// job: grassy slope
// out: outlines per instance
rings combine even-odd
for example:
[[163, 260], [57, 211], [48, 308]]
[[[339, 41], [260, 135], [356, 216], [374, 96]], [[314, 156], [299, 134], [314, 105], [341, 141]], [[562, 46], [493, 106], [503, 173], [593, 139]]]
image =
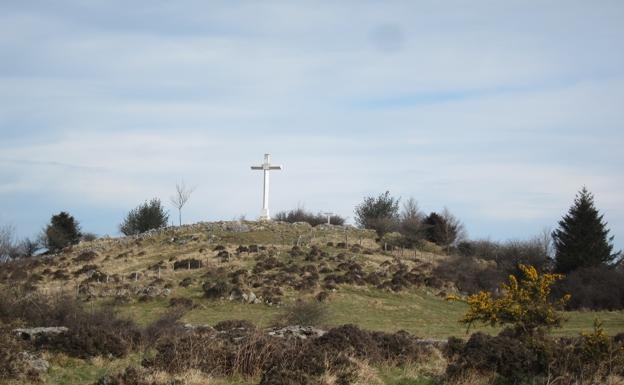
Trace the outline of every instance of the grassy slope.
[[[245, 232], [229, 231], [225, 223], [187, 227], [179, 230], [170, 230], [143, 240], [119, 239], [100, 240], [90, 244], [81, 245], [65, 257], [62, 263], [52, 268], [63, 267], [72, 273], [85, 263], [77, 264], [71, 259], [87, 248], [95, 249], [99, 254], [98, 260], [88, 263], [95, 263], [101, 271], [127, 277], [138, 270], [142, 275], [138, 282], [125, 277], [125, 282], [131, 285], [145, 285], [156, 277], [156, 271], [148, 271], [147, 267], [157, 262], [191, 257], [201, 259], [207, 266], [217, 266], [212, 249], [217, 244], [225, 244], [230, 251], [242, 244], [276, 245], [280, 250], [282, 258], [286, 257], [285, 251], [298, 241], [305, 244], [325, 245], [328, 241], [357, 243], [372, 249], [376, 247], [371, 233], [353, 229], [346, 231], [339, 228], [312, 229], [303, 225], [288, 225], [270, 224]], [[422, 337], [439, 338], [465, 335], [465, 327], [457, 322], [465, 310], [465, 304], [447, 302], [433, 290], [426, 288], [412, 289], [399, 294], [368, 287], [342, 286], [330, 296], [328, 326], [353, 323], [367, 329], [388, 331], [405, 330]], [[171, 296], [192, 298], [199, 306], [185, 315], [183, 320], [193, 324], [213, 324], [224, 319], [247, 319], [266, 327], [281, 314], [283, 308], [258, 304], [252, 305], [226, 301], [213, 301], [203, 298], [201, 286], [204, 269], [185, 271], [174, 271], [169, 268], [160, 272], [163, 279], [174, 284]], [[140, 362], [141, 357], [133, 356], [123, 360], [75, 360], [56, 356], [51, 360], [52, 368], [44, 379], [44, 384], [90, 384], [107, 372], [116, 371], [132, 363]], [[590, 330], [595, 316], [603, 320], [606, 331], [611, 334], [624, 331], [624, 312], [570, 312], [566, 314], [569, 320], [561, 330], [554, 330], [555, 334], [577, 335], [581, 330]], [[123, 313], [143, 324], [149, 323], [167, 311], [168, 299], [158, 299], [148, 302], [133, 301], [117, 308]], [[407, 374], [396, 368], [379, 368], [379, 376], [387, 384], [426, 384], [429, 380], [419, 375]], [[40, 285], [42, 290], [53, 291], [59, 290], [71, 291], [82, 277], [64, 281], [53, 280], [46, 276]], [[364, 265], [373, 267], [392, 257], [377, 251], [374, 255], [356, 256]], [[231, 262], [231, 266], [250, 268], [253, 264], [252, 257], [243, 255]], [[416, 253], [419, 259], [435, 263], [445, 257], [428, 253]], [[256, 381], [215, 379], [211, 384], [252, 384]], [[286, 292], [285, 303], [293, 302], [300, 295], [311, 297], [313, 293], [298, 293], [291, 290]], [[176, 284], [186, 276], [194, 278], [196, 282], [186, 289]], [[328, 249], [330, 254], [334, 255], [341, 250]], [[482, 328], [487, 332], [497, 332], [492, 328]]]
[[[136, 241], [131, 239], [110, 239], [79, 246], [67, 259], [65, 263], [70, 271], [79, 268], [71, 259], [85, 248], [94, 248], [100, 255], [99, 260], [87, 263], [96, 263], [102, 271], [111, 274], [116, 273], [127, 277], [137, 270], [143, 274], [138, 282], [125, 278], [128, 284], [141, 286], [156, 278], [157, 272], [146, 270], [149, 265], [171, 259], [195, 258], [203, 260], [206, 266], [224, 266], [215, 260], [212, 249], [217, 244], [226, 245], [231, 252], [239, 245], [259, 244], [279, 247], [282, 260], [288, 257], [286, 252], [296, 242], [320, 245], [333, 256], [342, 250], [323, 247], [328, 241], [357, 243], [372, 249], [378, 247], [374, 242], [374, 234], [363, 230], [328, 227], [312, 228], [306, 225], [266, 224], [246, 222], [251, 231], [231, 231], [239, 224], [231, 223], [201, 224], [168, 231], [149, 238]], [[390, 292], [369, 287], [343, 286], [330, 297], [328, 326], [352, 323], [368, 329], [394, 331], [404, 329], [419, 336], [440, 338], [465, 334], [465, 327], [457, 322], [465, 310], [465, 305], [460, 303], [449, 303], [428, 288], [413, 289], [399, 293]], [[169, 268], [161, 271], [161, 277], [174, 284], [171, 296], [192, 298], [200, 306], [186, 314], [184, 321], [194, 324], [213, 324], [224, 319], [247, 319], [267, 327], [280, 313], [282, 309], [261, 304], [252, 305], [226, 301], [215, 301], [203, 299], [201, 286], [205, 269], [174, 271]], [[590, 329], [596, 316], [603, 320], [606, 331], [612, 334], [624, 331], [624, 312], [567, 312], [568, 321], [563, 329], [553, 331], [558, 334], [576, 334], [580, 331]], [[156, 319], [167, 310], [168, 299], [157, 299], [149, 302], [132, 301], [128, 304], [119, 306], [121, 312], [144, 324]], [[373, 268], [383, 261], [390, 260], [391, 256], [378, 252], [372, 255], [352, 255], [364, 265]], [[69, 290], [80, 278], [69, 282], [46, 280], [42, 283], [42, 288], [50, 290]], [[253, 257], [244, 254], [228, 264], [233, 267], [250, 269], [253, 265]], [[444, 256], [427, 253], [418, 253], [409, 256], [434, 263], [443, 260]], [[285, 304], [303, 296], [311, 297], [313, 293], [301, 293], [286, 289]], [[195, 283], [187, 288], [179, 287], [177, 283], [185, 277], [195, 278]], [[484, 331], [496, 332], [491, 328], [483, 328]]]

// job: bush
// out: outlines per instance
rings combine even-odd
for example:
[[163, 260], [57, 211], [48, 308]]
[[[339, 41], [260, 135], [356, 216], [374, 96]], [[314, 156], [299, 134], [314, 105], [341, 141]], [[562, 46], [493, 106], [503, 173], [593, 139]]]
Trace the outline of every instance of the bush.
[[555, 311], [562, 307], [569, 298], [568, 294], [554, 302], [550, 297], [551, 286], [564, 276], [553, 274], [539, 274], [533, 266], [518, 265], [524, 276], [520, 281], [513, 275], [509, 275], [509, 283], [501, 285], [502, 293], [499, 298], [493, 298], [491, 292], [483, 291], [468, 297], [465, 301], [453, 296], [448, 299], [464, 301], [469, 305], [468, 311], [460, 321], [470, 326], [477, 321], [493, 326], [498, 325], [513, 325], [518, 333], [527, 334], [534, 334], [541, 331], [545, 328], [560, 327], [563, 320], [562, 316]]
[[355, 208], [355, 221], [360, 227], [368, 229], [374, 229], [381, 238], [385, 233], [390, 232], [398, 227], [399, 219], [399, 199], [391, 197], [388, 190], [386, 192], [376, 197], [369, 196], [364, 198], [363, 202]]
[[566, 309], [571, 310], [583, 309], [600, 310], [618, 310], [624, 308], [624, 272], [605, 266], [598, 266], [578, 269], [570, 273], [553, 287], [553, 296], [560, 296], [567, 294], [572, 294], [570, 301], [566, 304]]
[[[304, 222], [314, 226], [327, 223], [327, 216], [322, 214], [314, 214], [311, 212], [307, 212], [303, 207], [299, 207], [296, 209], [294, 209], [287, 212], [285, 211], [279, 212], [273, 216], [275, 220], [289, 223]], [[342, 225], [345, 223], [345, 219], [337, 215], [330, 215], [330, 224], [337, 225]]]
[[24, 347], [21, 341], [18, 340], [13, 332], [15, 325], [0, 323], [0, 380], [16, 379], [25, 374], [27, 366], [23, 355]]
[[60, 213], [51, 217], [50, 225], [49, 223], [44, 231], [43, 238], [44, 244], [50, 252], [56, 252], [70, 245], [77, 244], [80, 240], [81, 234], [78, 222], [70, 215], [66, 212], [60, 212]]
[[141, 341], [141, 334], [139, 329], [132, 321], [118, 318], [116, 314], [112, 309], [104, 307], [87, 310], [83, 308], [83, 304], [71, 297], [52, 297], [39, 294], [30, 294], [26, 295], [18, 290], [6, 292], [0, 297], [0, 319], [5, 322], [21, 321], [27, 326], [37, 327], [42, 326], [66, 326], [69, 331], [56, 335], [42, 336], [34, 341], [35, 346], [63, 352], [71, 356], [83, 358], [101, 355], [111, 355], [117, 357], [125, 356], [130, 349]]
[[287, 308], [285, 314], [281, 315], [277, 323], [283, 322], [288, 325], [311, 326], [319, 326], [327, 320], [327, 306], [317, 301], [309, 301], [309, 302], [298, 300], [291, 306]]
[[464, 227], [462, 223], [445, 208], [441, 214], [433, 212], [424, 219], [424, 229], [425, 239], [438, 245], [447, 248], [461, 240], [464, 235]]
[[495, 291], [505, 280], [508, 273], [495, 262], [491, 261], [480, 260], [472, 257], [454, 256], [442, 262], [433, 269], [432, 275], [440, 279], [453, 282], [459, 291], [470, 294], [474, 294], [480, 291]]
[[168, 222], [168, 213], [166, 212], [159, 199], [155, 198], [138, 206], [129, 212], [127, 216], [120, 225], [120, 231], [125, 235], [133, 235], [145, 232], [154, 229], [166, 227]]

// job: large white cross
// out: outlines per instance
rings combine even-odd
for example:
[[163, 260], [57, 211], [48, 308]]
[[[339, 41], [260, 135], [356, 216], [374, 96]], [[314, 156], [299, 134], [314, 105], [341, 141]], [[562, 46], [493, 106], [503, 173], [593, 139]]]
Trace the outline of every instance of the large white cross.
[[264, 163], [260, 166], [252, 166], [251, 169], [254, 170], [264, 170], [264, 177], [263, 200], [263, 206], [260, 218], [260, 220], [270, 220], [269, 205], [269, 170], [281, 170], [283, 166], [279, 165], [270, 165], [270, 154], [264, 154]]

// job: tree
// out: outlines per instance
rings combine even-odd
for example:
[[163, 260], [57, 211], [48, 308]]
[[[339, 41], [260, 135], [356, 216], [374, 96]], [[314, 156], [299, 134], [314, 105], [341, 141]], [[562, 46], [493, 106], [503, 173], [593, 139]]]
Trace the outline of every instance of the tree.
[[403, 205], [403, 209], [400, 215], [400, 226], [399, 230], [405, 239], [408, 246], [414, 246], [424, 238], [424, 230], [425, 228], [423, 223], [424, 219], [424, 215], [419, 210], [417, 202], [414, 198], [409, 198]]
[[60, 213], [51, 217], [51, 220], [44, 230], [43, 236], [42, 238], [44, 246], [51, 252], [56, 252], [70, 245], [77, 244], [80, 240], [81, 235], [79, 223], [71, 215], [66, 212], [60, 212]]
[[462, 240], [465, 236], [465, 230], [463, 224], [445, 207], [441, 214], [433, 212], [424, 219], [426, 239], [431, 242], [444, 247], [448, 250], [450, 246]]
[[195, 188], [188, 188], [185, 184], [183, 180], [180, 185], [176, 185], [176, 194], [170, 197], [170, 200], [174, 207], [176, 207], [179, 213], [179, 225], [181, 226], [182, 222], [181, 221], [181, 213], [182, 209], [189, 199], [191, 195]]
[[355, 208], [355, 222], [361, 227], [369, 229], [374, 229], [380, 237], [396, 228], [399, 221], [399, 198], [394, 198], [390, 196], [389, 190], [377, 197], [365, 197], [362, 203]]
[[14, 235], [15, 231], [14, 227], [10, 225], [5, 225], [0, 227], [0, 262], [12, 259], [16, 249], [15, 244], [15, 239]]
[[573, 204], [566, 215], [559, 222], [559, 226], [552, 234], [555, 250], [555, 270], [562, 273], [568, 273], [580, 267], [587, 267], [612, 264], [620, 253], [613, 253], [613, 236], [609, 237], [609, 230], [606, 223], [595, 207], [593, 196], [584, 186], [576, 196]]
[[152, 229], [166, 227], [169, 217], [163, 206], [158, 198], [154, 198], [148, 202], [145, 202], [129, 212], [124, 220], [119, 227], [121, 232], [125, 235], [132, 235], [142, 233]]

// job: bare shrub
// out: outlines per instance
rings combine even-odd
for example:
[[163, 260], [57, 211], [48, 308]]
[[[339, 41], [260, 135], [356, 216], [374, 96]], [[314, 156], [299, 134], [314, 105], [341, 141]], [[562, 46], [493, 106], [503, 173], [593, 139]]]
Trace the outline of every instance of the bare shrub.
[[581, 268], [570, 273], [553, 288], [553, 294], [559, 296], [567, 294], [572, 294], [571, 299], [566, 305], [566, 309], [571, 310], [581, 309], [602, 310], [616, 310], [624, 308], [624, 272], [605, 266]]
[[325, 322], [327, 318], [327, 309], [326, 305], [317, 301], [305, 301], [299, 300], [287, 308], [284, 314], [282, 314], [278, 320], [278, 323], [285, 323], [288, 325], [313, 326], [319, 326]]
[[[298, 208], [288, 211], [277, 212], [274, 216], [275, 220], [289, 223], [304, 222], [314, 226], [327, 223], [327, 216], [320, 213], [316, 214], [307, 211], [302, 207], [298, 207]], [[330, 215], [330, 224], [337, 225], [342, 225], [345, 223], [345, 219], [338, 215]]]
[[118, 318], [116, 314], [112, 308], [104, 307], [85, 309], [82, 304], [75, 299], [65, 296], [52, 297], [34, 293], [24, 295], [21, 290], [5, 291], [0, 297], [0, 320], [7, 322], [20, 321], [29, 326], [64, 326], [68, 328], [67, 332], [51, 336], [42, 336], [34, 341], [35, 346], [63, 352], [71, 356], [84, 358], [100, 355], [112, 355], [118, 357], [125, 356], [131, 348], [141, 341], [140, 329], [130, 320]]
[[27, 370], [27, 366], [23, 354], [24, 348], [23, 343], [16, 338], [12, 330], [17, 325], [0, 323], [0, 380], [16, 379], [24, 376]]

